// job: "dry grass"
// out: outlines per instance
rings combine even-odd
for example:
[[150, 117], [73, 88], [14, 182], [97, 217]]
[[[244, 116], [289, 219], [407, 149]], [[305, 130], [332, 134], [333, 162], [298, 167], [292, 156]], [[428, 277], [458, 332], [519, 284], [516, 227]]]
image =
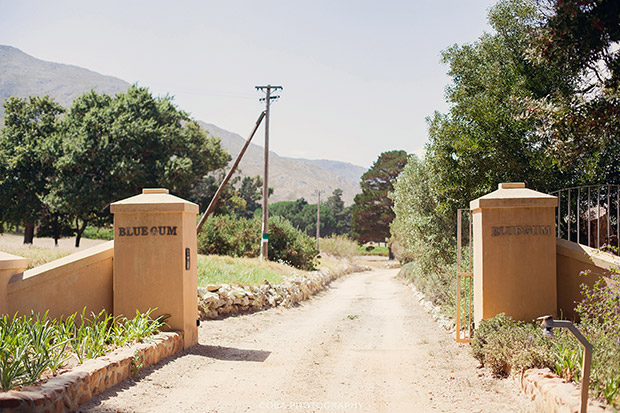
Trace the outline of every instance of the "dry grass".
[[335, 257], [345, 258], [350, 259], [359, 254], [357, 242], [352, 241], [349, 237], [342, 235], [338, 235], [320, 239], [319, 245], [322, 254], [328, 254]]
[[282, 282], [285, 276], [299, 274], [304, 272], [294, 268], [280, 263], [269, 261], [259, 263], [257, 258], [234, 258], [226, 256], [208, 255], [198, 255], [198, 286], [204, 286], [211, 284], [224, 284], [248, 286], [256, 286], [262, 284], [266, 280], [275, 284]]
[[28, 259], [28, 269], [34, 268], [43, 264], [50, 262], [68, 255], [74, 252], [60, 249], [50, 249], [42, 247], [30, 246], [22, 246], [0, 245], [0, 250], [7, 253], [23, 257]]

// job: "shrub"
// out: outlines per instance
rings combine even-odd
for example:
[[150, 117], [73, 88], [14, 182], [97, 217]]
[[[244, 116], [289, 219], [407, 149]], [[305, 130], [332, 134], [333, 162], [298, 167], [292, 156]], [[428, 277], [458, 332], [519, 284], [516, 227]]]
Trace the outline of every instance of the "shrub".
[[114, 239], [114, 233], [113, 228], [109, 227], [101, 227], [87, 226], [82, 235], [83, 238], [105, 240], [109, 241]]
[[358, 254], [358, 244], [345, 235], [334, 235], [326, 238], [321, 238], [320, 243], [320, 247], [321, 253], [325, 253], [337, 257], [349, 259]]
[[210, 216], [205, 223], [201, 232], [198, 237], [198, 253], [208, 255], [225, 255], [233, 257], [257, 257], [260, 251], [260, 219], [256, 218], [252, 219], [241, 218], [229, 215], [220, 215], [216, 216]]
[[554, 367], [553, 343], [542, 336], [542, 329], [534, 323], [515, 322], [509, 317], [502, 313], [487, 320], [482, 320], [476, 330], [471, 345], [471, 354], [495, 375], [501, 377], [505, 377], [512, 373], [518, 373], [530, 368]]
[[[234, 257], [258, 257], [260, 250], [261, 222], [260, 218], [247, 219], [238, 217], [222, 215], [209, 217], [198, 239], [198, 253], [208, 255], [226, 255]], [[293, 227], [286, 219], [279, 217], [273, 217], [269, 219], [270, 229], [270, 235], [268, 247], [269, 258], [274, 261], [278, 261], [305, 270], [315, 270], [315, 260], [318, 254], [314, 239]]]

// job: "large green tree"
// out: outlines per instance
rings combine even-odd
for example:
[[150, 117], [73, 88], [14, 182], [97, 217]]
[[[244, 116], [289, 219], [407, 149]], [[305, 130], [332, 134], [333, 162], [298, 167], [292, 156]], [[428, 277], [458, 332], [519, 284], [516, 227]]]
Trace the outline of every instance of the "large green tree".
[[406, 234], [415, 230], [423, 242], [410, 246], [409, 259], [426, 245], [433, 249], [430, 254], [443, 254], [448, 262], [453, 259], [455, 227], [456, 209], [466, 207], [470, 201], [495, 189], [500, 182], [523, 181], [531, 188], [544, 192], [575, 185], [618, 181], [620, 174], [617, 166], [620, 159], [620, 115], [615, 66], [618, 60], [618, 3], [605, 0], [565, 0], [561, 1], [501, 0], [489, 11], [489, 21], [495, 32], [481, 35], [478, 40], [470, 44], [452, 46], [441, 54], [452, 80], [445, 96], [450, 107], [447, 113], [435, 113], [429, 120], [429, 140], [424, 161], [410, 159], [411, 166], [394, 193], [397, 213], [411, 216], [399, 216], [393, 228], [401, 244], [407, 246]]
[[56, 143], [58, 138], [59, 116], [65, 110], [48, 96], [40, 97], [33, 96], [28, 98], [8, 98], [5, 103], [5, 125], [0, 134], [0, 221], [24, 226], [24, 243], [32, 243], [36, 226], [49, 209], [46, 201], [49, 191], [49, 183], [55, 176], [54, 160]]
[[79, 245], [81, 235], [89, 222], [99, 223], [110, 219], [108, 206], [111, 202], [140, 193], [143, 187], [167, 187], [173, 194], [187, 198], [198, 181], [210, 171], [223, 167], [230, 158], [220, 146], [218, 139], [208, 138], [205, 132], [184, 112], [177, 108], [169, 97], [156, 98], [145, 88], [132, 85], [127, 92], [118, 94], [114, 97], [92, 91], [83, 95], [74, 101], [63, 122], [63, 139], [59, 157], [55, 164], [57, 172], [51, 193], [59, 203], [58, 209], [68, 212], [74, 223], [76, 235], [76, 246]]
[[354, 236], [361, 244], [369, 241], [384, 242], [390, 237], [390, 225], [395, 216], [392, 209], [393, 201], [387, 196], [393, 189], [393, 183], [406, 164], [407, 160], [407, 152], [400, 150], [395, 150], [382, 153], [368, 171], [362, 175], [360, 184], [362, 192], [355, 196], [352, 212], [352, 229]]

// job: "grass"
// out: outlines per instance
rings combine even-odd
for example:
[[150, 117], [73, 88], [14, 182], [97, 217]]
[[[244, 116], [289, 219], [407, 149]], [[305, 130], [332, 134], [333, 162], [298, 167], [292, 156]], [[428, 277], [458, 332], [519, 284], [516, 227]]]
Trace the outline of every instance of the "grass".
[[44, 248], [33, 246], [23, 246], [15, 247], [6, 245], [2, 245], [0, 248], [3, 252], [23, 257], [28, 259], [28, 269], [36, 267], [63, 257], [69, 255], [74, 252], [65, 250]]
[[373, 245], [363, 245], [358, 247], [358, 254], [362, 255], [379, 256], [386, 256], [386, 258], [389, 254], [389, 251], [387, 247], [383, 246]]
[[282, 282], [286, 275], [300, 274], [300, 270], [294, 268], [280, 263], [270, 261], [259, 263], [257, 258], [234, 258], [226, 256], [206, 255], [198, 255], [198, 285], [203, 287], [209, 284], [223, 284], [249, 286], [257, 286], [263, 284], [265, 279], [270, 283], [275, 284]]
[[114, 231], [112, 227], [101, 227], [87, 226], [83, 234], [83, 238], [96, 239], [106, 240], [108, 241], [114, 239]]

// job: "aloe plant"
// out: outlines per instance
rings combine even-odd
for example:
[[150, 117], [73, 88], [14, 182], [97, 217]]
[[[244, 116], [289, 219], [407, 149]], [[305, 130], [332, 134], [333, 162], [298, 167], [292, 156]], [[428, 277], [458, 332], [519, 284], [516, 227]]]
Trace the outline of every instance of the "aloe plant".
[[81, 364], [85, 359], [98, 357], [115, 347], [119, 347], [131, 342], [144, 340], [148, 336], [158, 332], [165, 323], [167, 316], [161, 316], [154, 320], [150, 318], [152, 309], [144, 313], [136, 312], [136, 317], [129, 319], [122, 317], [114, 317], [103, 310], [97, 314], [91, 313], [91, 317], [85, 317], [85, 308], [80, 315], [74, 314], [58, 320], [48, 318], [48, 313], [18, 317], [17, 314], [11, 317], [7, 315], [0, 318], [0, 390], [7, 391], [17, 387], [36, 383], [47, 370], [54, 375], [73, 353]]

